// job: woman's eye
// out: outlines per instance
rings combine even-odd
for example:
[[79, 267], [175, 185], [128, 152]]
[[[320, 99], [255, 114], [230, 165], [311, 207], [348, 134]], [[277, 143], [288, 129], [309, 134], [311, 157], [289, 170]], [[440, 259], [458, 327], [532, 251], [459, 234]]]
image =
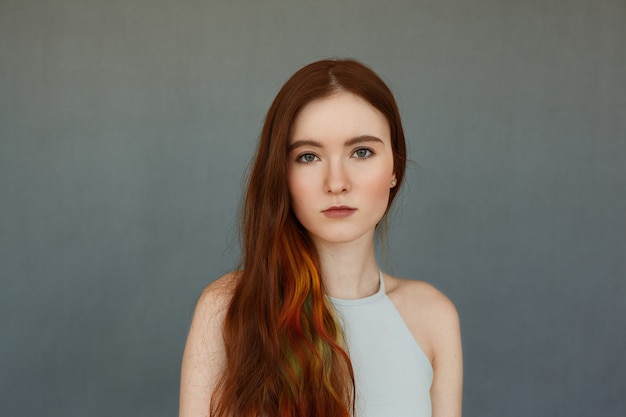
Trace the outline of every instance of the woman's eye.
[[364, 148], [359, 148], [354, 152], [354, 156], [360, 159], [364, 159], [369, 157], [372, 155], [372, 151], [370, 149]]
[[298, 160], [298, 162], [310, 163], [313, 162], [317, 159], [317, 156], [313, 154], [309, 153], [307, 153], [299, 156], [297, 160]]

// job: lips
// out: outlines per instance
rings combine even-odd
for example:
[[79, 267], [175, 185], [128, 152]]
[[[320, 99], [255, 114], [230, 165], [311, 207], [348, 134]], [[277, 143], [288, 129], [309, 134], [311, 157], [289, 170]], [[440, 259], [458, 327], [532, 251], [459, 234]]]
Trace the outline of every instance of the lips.
[[357, 209], [348, 206], [340, 205], [338, 206], [332, 206], [327, 209], [323, 210], [322, 212], [326, 217], [335, 219], [344, 218], [351, 216]]

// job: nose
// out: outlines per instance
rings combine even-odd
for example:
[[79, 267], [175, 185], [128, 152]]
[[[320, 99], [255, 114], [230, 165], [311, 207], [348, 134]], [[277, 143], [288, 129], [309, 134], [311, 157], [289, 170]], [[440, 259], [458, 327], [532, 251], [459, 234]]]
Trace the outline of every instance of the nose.
[[334, 161], [330, 163], [327, 169], [326, 182], [325, 186], [328, 193], [341, 193], [349, 191], [351, 186], [348, 173], [344, 164], [340, 161]]

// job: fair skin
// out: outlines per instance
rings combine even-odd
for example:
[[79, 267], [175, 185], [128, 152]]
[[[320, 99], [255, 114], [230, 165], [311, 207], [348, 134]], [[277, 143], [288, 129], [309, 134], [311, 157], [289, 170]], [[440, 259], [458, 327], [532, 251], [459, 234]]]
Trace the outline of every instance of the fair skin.
[[[348, 299], [362, 298], [375, 293], [379, 286], [379, 272], [375, 256], [374, 239], [375, 229], [386, 211], [390, 190], [396, 185], [389, 125], [384, 116], [362, 98], [349, 93], [342, 92], [311, 102], [302, 109], [294, 122], [288, 150], [288, 185], [294, 213], [311, 237], [319, 254], [322, 274], [327, 291], [332, 297]], [[434, 376], [431, 391], [432, 417], [461, 417], [462, 357], [458, 315], [452, 303], [440, 292], [426, 282], [400, 279], [384, 274], [386, 293], [395, 305], [410, 331], [432, 364]], [[225, 353], [220, 331], [225, 310], [236, 274], [228, 274], [213, 283], [205, 290], [198, 303], [183, 356], [180, 411], [180, 417], [208, 415], [210, 396], [224, 363]]]

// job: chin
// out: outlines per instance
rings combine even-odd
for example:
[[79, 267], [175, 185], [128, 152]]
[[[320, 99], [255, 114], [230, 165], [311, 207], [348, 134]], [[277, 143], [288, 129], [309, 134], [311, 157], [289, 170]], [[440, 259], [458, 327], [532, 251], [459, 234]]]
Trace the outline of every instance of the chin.
[[373, 240], [374, 234], [374, 229], [369, 229], [365, 231], [356, 232], [332, 233], [319, 233], [321, 234], [309, 233], [313, 241], [320, 244], [347, 244], [359, 241], [365, 239]]

